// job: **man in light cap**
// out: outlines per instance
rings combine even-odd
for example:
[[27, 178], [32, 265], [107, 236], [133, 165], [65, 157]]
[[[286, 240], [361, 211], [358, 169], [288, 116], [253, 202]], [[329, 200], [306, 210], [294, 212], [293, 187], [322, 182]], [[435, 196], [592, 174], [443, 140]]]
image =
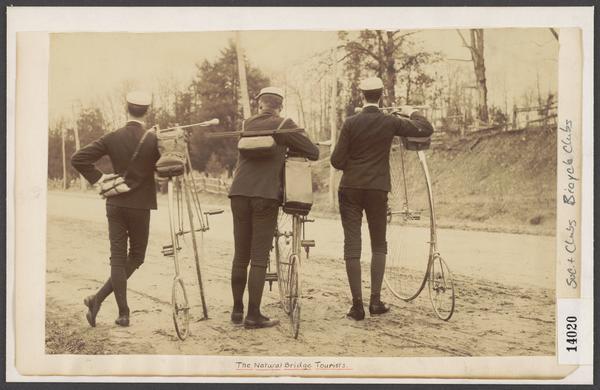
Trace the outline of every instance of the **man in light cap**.
[[371, 242], [371, 291], [369, 311], [372, 316], [389, 312], [389, 307], [379, 299], [385, 268], [387, 250], [386, 233], [387, 203], [388, 193], [391, 189], [389, 158], [392, 141], [395, 136], [422, 137], [429, 137], [433, 131], [431, 124], [415, 110], [405, 108], [401, 111], [406, 113], [406, 119], [384, 114], [378, 109], [383, 90], [383, 81], [375, 76], [362, 81], [359, 86], [362, 91], [364, 104], [361, 112], [346, 119], [342, 127], [338, 142], [331, 156], [331, 163], [334, 167], [343, 171], [338, 193], [339, 207], [344, 233], [344, 257], [353, 303], [347, 315], [351, 319], [364, 320], [365, 314], [362, 298], [361, 275], [361, 230], [363, 210], [366, 214]]
[[[131, 275], [144, 261], [149, 233], [150, 210], [157, 208], [156, 193], [154, 177], [154, 166], [159, 157], [156, 135], [152, 132], [147, 133], [145, 119], [152, 97], [145, 92], [135, 91], [126, 96], [128, 119], [124, 127], [105, 135], [77, 151], [71, 158], [72, 166], [78, 171], [92, 184], [103, 181], [105, 174], [95, 167], [94, 163], [102, 157], [108, 154], [115, 173], [123, 174], [127, 170], [126, 183], [132, 190], [106, 199], [106, 212], [108, 223], [110, 246], [110, 276], [103, 286], [96, 293], [85, 298], [84, 303], [88, 309], [86, 319], [93, 328], [96, 324], [96, 318], [102, 302], [113, 291], [119, 311], [115, 324], [128, 327], [130, 311], [127, 302], [127, 280]], [[137, 148], [139, 153], [132, 159]]]
[[[231, 320], [234, 324], [243, 324], [247, 328], [263, 328], [275, 326], [280, 321], [271, 319], [261, 314], [260, 307], [265, 281], [266, 269], [277, 221], [278, 209], [282, 201], [283, 189], [283, 175], [286, 153], [307, 157], [312, 160], [318, 160], [319, 150], [304, 133], [282, 133], [273, 136], [276, 144], [271, 153], [256, 159], [239, 153], [238, 162], [229, 194], [233, 216], [234, 242], [235, 248], [231, 274], [231, 282], [233, 301]], [[243, 131], [248, 132], [266, 130], [297, 128], [296, 124], [290, 119], [285, 119], [279, 116], [282, 108], [283, 96], [281, 89], [274, 87], [262, 88], [257, 97], [259, 106], [258, 114], [245, 120], [243, 126]], [[242, 317], [244, 313], [243, 296], [247, 284], [248, 288], [248, 308], [246, 318]], [[251, 268], [248, 274], [248, 264]]]

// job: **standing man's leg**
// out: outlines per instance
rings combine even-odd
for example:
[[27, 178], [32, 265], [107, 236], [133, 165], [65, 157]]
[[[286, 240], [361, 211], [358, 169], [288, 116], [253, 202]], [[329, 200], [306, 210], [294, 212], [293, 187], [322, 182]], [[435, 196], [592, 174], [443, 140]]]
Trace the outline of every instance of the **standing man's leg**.
[[361, 255], [361, 244], [362, 206], [363, 190], [343, 188], [338, 191], [340, 213], [344, 234], [344, 257], [347, 275], [352, 296], [353, 305], [347, 315], [351, 318], [358, 320], [364, 319], [365, 314], [362, 300], [361, 271], [360, 257]]
[[[86, 316], [89, 324], [93, 327], [96, 325], [96, 316], [104, 299], [114, 290], [120, 292], [119, 297], [115, 294], [119, 308], [119, 312], [127, 310], [126, 295], [122, 294], [123, 285], [122, 280], [126, 280], [126, 275], [125, 266], [127, 258], [127, 224], [125, 216], [122, 212], [121, 208], [107, 204], [106, 209], [109, 230], [110, 250], [111, 254], [110, 259], [111, 271], [110, 276], [105, 285], [101, 287], [97, 294], [86, 297], [84, 301], [89, 310]], [[115, 277], [117, 278], [115, 283]]]
[[382, 314], [389, 311], [389, 307], [381, 301], [380, 294], [386, 265], [387, 243], [386, 239], [387, 217], [387, 206], [388, 196], [387, 192], [375, 190], [368, 190], [366, 194], [364, 203], [371, 241], [371, 249], [372, 253], [371, 266], [371, 294], [369, 308], [370, 314]]
[[[150, 216], [150, 210], [130, 210], [135, 214], [132, 218], [128, 218], [125, 222], [127, 226], [127, 233], [130, 239], [129, 254], [125, 263], [125, 271], [127, 280], [144, 261], [148, 241]], [[95, 319], [102, 303], [113, 291], [113, 286], [112, 279], [109, 277], [108, 279], [95, 295], [90, 296], [85, 299], [85, 303], [89, 308], [89, 312], [87, 316], [91, 326], [95, 326]]]
[[[150, 209], [135, 209], [130, 208], [123, 210], [126, 214], [127, 229], [129, 240], [129, 254], [124, 268], [125, 274], [124, 286], [125, 295], [127, 290], [127, 281], [134, 271], [141, 266], [144, 261], [149, 235], [150, 213]], [[119, 317], [115, 323], [124, 326], [129, 325], [129, 312], [128, 308], [122, 312], [120, 308]]]
[[243, 314], [244, 308], [243, 301], [243, 297], [247, 281], [247, 268], [250, 261], [250, 254], [252, 235], [252, 216], [250, 202], [250, 197], [234, 196], [231, 199], [231, 207], [233, 219], [234, 241], [234, 255], [231, 272], [231, 285], [233, 300], [233, 307], [231, 315], [231, 321], [235, 324], [241, 324], [243, 321]]
[[269, 260], [269, 253], [271, 249], [276, 226], [279, 207], [279, 201], [270, 199], [256, 198], [252, 198], [252, 230], [251, 261], [250, 270], [248, 278], [248, 288], [249, 298], [248, 311], [245, 323], [245, 327], [250, 328], [261, 328], [274, 326], [278, 324], [279, 320], [271, 320], [261, 314], [260, 308], [264, 287], [267, 264]]

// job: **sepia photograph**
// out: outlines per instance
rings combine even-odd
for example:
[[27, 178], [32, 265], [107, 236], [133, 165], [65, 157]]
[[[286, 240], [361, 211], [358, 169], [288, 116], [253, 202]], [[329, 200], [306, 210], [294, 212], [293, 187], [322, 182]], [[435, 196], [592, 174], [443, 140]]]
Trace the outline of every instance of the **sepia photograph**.
[[[19, 152], [28, 139], [39, 141], [39, 183], [30, 192], [17, 189], [17, 255], [15, 259], [17, 361], [28, 375], [38, 372], [18, 351], [25, 346], [53, 362], [39, 371], [45, 375], [179, 375], [203, 377], [393, 378], [417, 376], [440, 377], [513, 378], [562, 378], [586, 359], [590, 301], [581, 301], [593, 277], [581, 260], [587, 223], [582, 211], [582, 186], [588, 187], [582, 165], [582, 74], [581, 29], [549, 25], [541, 27], [479, 26], [465, 23], [463, 27], [396, 27], [207, 29], [135, 32], [121, 29], [17, 34], [17, 130], [16, 169], [30, 170]], [[41, 127], [28, 127], [22, 91], [31, 91], [28, 67], [44, 70], [48, 81], [33, 104], [48, 105]], [[27, 225], [43, 242], [39, 250], [28, 252], [23, 232]], [[28, 319], [19, 298], [35, 303]], [[30, 267], [38, 268], [39, 279], [24, 280]], [[44, 218], [33, 221], [26, 209], [41, 210]], [[32, 301], [25, 285], [41, 291]], [[15, 180], [22, 185], [33, 177], [25, 173]], [[18, 260], [37, 252], [35, 262]], [[36, 49], [35, 42], [43, 41], [43, 53]]]
[[[67, 33], [50, 35], [46, 321], [46, 352], [61, 354], [162, 354], [412, 356], [525, 356], [554, 354], [554, 297], [558, 31], [546, 28], [389, 31], [257, 31], [139, 34], [117, 33]], [[247, 132], [296, 128], [302, 132], [240, 137]], [[101, 200], [96, 188], [106, 184], [116, 193]], [[114, 173], [133, 189], [121, 195]]]

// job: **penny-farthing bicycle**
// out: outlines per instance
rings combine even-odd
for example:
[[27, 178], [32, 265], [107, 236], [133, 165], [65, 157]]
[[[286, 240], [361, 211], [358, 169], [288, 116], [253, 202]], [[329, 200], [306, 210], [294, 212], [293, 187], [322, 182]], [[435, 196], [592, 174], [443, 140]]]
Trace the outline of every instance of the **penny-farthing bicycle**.
[[[389, 249], [385, 275], [385, 283], [393, 295], [405, 301], [412, 301], [428, 286], [430, 300], [436, 315], [445, 322], [451, 318], [455, 307], [455, 291], [451, 272], [438, 250], [435, 212], [432, 185], [426, 159], [425, 150], [429, 148], [429, 140], [403, 137], [400, 142], [393, 145], [390, 154], [390, 167], [392, 187], [388, 203], [388, 217], [387, 238]], [[400, 115], [397, 111], [392, 110], [394, 115]]]
[[[219, 124], [218, 120], [213, 119], [199, 124], [162, 129], [156, 128], [158, 140], [165, 145], [173, 163], [157, 169], [159, 176], [167, 178], [169, 222], [170, 228], [170, 243], [163, 246], [162, 254], [173, 258], [175, 269], [172, 287], [172, 315], [177, 336], [183, 341], [189, 334], [190, 305], [181, 270], [181, 262], [194, 262], [200, 297], [202, 306], [203, 316], [200, 320], [208, 319], [208, 313], [202, 278], [201, 269], [203, 250], [203, 233], [209, 229], [208, 215], [221, 214], [224, 210], [212, 210], [203, 212], [199, 198], [196, 183], [193, 177], [189, 153], [188, 140], [186, 133], [196, 126], [204, 127]], [[181, 164], [176, 163], [181, 160]]]

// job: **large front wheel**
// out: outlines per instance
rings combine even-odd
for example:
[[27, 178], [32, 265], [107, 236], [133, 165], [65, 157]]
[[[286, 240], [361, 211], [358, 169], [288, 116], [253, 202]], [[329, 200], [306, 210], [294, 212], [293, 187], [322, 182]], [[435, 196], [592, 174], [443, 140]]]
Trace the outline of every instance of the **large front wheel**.
[[427, 280], [430, 259], [435, 250], [435, 221], [433, 211], [433, 201], [427, 167], [423, 156], [413, 152], [406, 151], [402, 145], [394, 145], [390, 153], [390, 166], [392, 189], [389, 195], [387, 222], [388, 259], [386, 264], [385, 281], [387, 287], [394, 296], [406, 301], [410, 301], [416, 298], [424, 288]]

